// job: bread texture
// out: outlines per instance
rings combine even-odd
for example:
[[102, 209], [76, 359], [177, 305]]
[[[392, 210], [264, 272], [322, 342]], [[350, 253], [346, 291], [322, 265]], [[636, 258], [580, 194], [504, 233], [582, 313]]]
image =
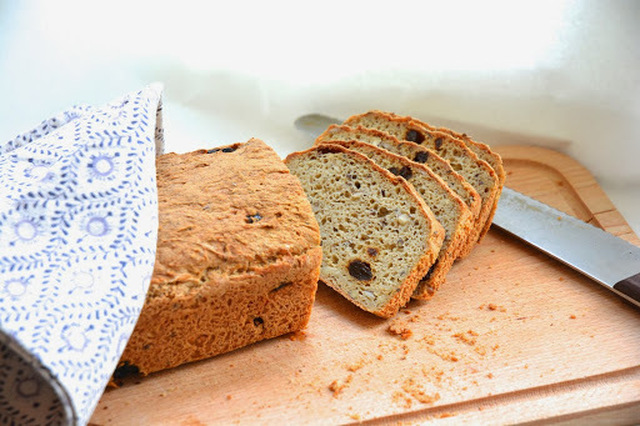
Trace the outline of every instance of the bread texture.
[[[494, 206], [499, 190], [499, 180], [494, 170], [486, 161], [482, 160], [460, 140], [446, 133], [435, 131], [430, 131], [411, 117], [402, 117], [377, 110], [373, 110], [359, 115], [355, 115], [345, 120], [344, 124], [354, 127], [359, 125], [384, 131], [400, 139], [415, 143], [433, 150], [450, 163], [452, 167], [470, 183], [481, 196], [481, 210], [470, 238], [471, 243], [475, 243], [480, 241]], [[473, 245], [469, 244], [467, 248], [468, 253], [472, 250]]]
[[488, 231], [496, 211], [499, 199], [506, 180], [506, 174], [501, 156], [490, 148], [487, 144], [474, 140], [468, 135], [464, 133], [459, 133], [447, 128], [439, 127], [440, 128], [435, 128], [425, 123], [420, 122], [431, 130], [447, 133], [461, 140], [481, 159], [487, 162], [494, 170], [498, 178], [499, 186], [495, 201], [493, 207], [482, 231], [480, 237], [484, 236]]
[[[353, 127], [345, 125], [330, 125], [316, 140], [316, 144], [344, 140], [355, 140], [368, 143], [427, 166], [445, 182], [465, 203], [469, 209], [475, 223], [478, 219], [481, 207], [481, 197], [471, 184], [452, 168], [449, 162], [430, 149], [412, 142], [401, 141], [388, 133], [372, 128], [366, 128], [361, 126]], [[469, 254], [475, 243], [471, 238], [467, 238], [466, 242], [461, 244], [457, 257], [463, 257]], [[474, 231], [469, 230], [469, 235]]]
[[424, 277], [420, 281], [412, 296], [413, 298], [426, 300], [431, 298], [436, 290], [444, 283], [447, 274], [458, 256], [458, 252], [467, 241], [467, 236], [473, 225], [473, 218], [467, 206], [447, 185], [443, 180], [426, 166], [367, 143], [358, 141], [331, 141], [330, 144], [335, 144], [360, 153], [366, 156], [379, 166], [404, 179], [411, 184], [433, 213], [435, 217], [445, 230], [445, 237], [437, 258], [435, 262]]
[[310, 205], [297, 178], [291, 174], [277, 154], [261, 140], [253, 139], [245, 143], [182, 154], [170, 153], [157, 158], [157, 178], [159, 205], [159, 228], [155, 268], [144, 306], [132, 335], [121, 358], [119, 370], [147, 374], [227, 352], [255, 342], [302, 329], [308, 322], [316, 292], [322, 253], [319, 230]]
[[320, 228], [322, 240], [323, 258], [319, 279], [362, 309], [384, 318], [392, 317], [409, 301], [418, 284], [436, 260], [444, 239], [444, 229], [411, 185], [404, 179], [380, 167], [363, 155], [336, 145], [319, 145], [308, 150], [291, 154], [285, 160], [288, 167], [300, 180], [309, 199]]

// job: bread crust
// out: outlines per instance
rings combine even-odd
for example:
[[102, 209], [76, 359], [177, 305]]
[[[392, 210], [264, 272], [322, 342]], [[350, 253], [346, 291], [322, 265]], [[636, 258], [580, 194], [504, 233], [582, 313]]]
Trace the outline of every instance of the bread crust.
[[501, 195], [506, 179], [506, 174], [501, 156], [490, 148], [487, 144], [474, 140], [469, 136], [463, 133], [462, 134], [446, 128], [437, 128], [436, 130], [451, 134], [453, 136], [461, 140], [474, 152], [482, 159], [486, 161], [494, 170], [498, 178], [499, 186], [494, 203], [488, 218], [482, 231], [481, 230], [480, 238], [484, 237], [489, 230], [498, 205], [498, 201]]
[[121, 358], [120, 365], [133, 366], [143, 375], [223, 353], [265, 339], [302, 329], [308, 322], [316, 292], [322, 253], [318, 225], [300, 183], [288, 170], [276, 153], [261, 140], [253, 139], [246, 143], [182, 154], [165, 154], [157, 159], [159, 210], [159, 228], [155, 268], [144, 306], [132, 335]]

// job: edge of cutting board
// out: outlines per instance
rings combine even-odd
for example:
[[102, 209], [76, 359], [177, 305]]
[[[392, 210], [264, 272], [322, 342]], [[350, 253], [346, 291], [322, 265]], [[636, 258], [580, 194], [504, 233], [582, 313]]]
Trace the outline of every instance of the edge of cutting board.
[[[570, 156], [551, 149], [534, 146], [508, 145], [495, 146], [494, 150], [502, 156], [508, 172], [510, 162], [528, 163], [535, 166], [551, 168], [559, 172], [566, 180], [584, 206], [593, 216], [588, 222], [605, 230], [636, 245], [640, 245], [640, 240], [597, 182], [593, 175], [581, 164]], [[509, 177], [506, 184], [509, 185]], [[527, 194], [533, 196], [536, 194]]]

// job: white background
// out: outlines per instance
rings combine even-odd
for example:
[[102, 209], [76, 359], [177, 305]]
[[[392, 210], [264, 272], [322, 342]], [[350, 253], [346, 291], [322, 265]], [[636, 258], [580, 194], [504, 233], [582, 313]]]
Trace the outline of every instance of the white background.
[[308, 146], [312, 141], [294, 129], [292, 122], [302, 113], [319, 112], [342, 117], [376, 108], [413, 115], [437, 125], [448, 125], [491, 144], [526, 143], [545, 145], [569, 154], [588, 167], [638, 234], [640, 231], [640, 1], [409, 1], [377, 2], [373, 1], [147, 2], [122, 1], [94, 2], [24, 2], [0, 0], [0, 140], [6, 140], [76, 103], [101, 104], [155, 81], [164, 82], [167, 149], [180, 152], [261, 137], [282, 155]]

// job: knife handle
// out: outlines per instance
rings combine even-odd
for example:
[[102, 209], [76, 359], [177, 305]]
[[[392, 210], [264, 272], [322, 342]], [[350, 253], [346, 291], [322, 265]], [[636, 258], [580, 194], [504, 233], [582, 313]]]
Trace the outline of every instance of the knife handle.
[[623, 294], [633, 302], [636, 304], [640, 305], [640, 273], [638, 273], [614, 284], [613, 289]]

